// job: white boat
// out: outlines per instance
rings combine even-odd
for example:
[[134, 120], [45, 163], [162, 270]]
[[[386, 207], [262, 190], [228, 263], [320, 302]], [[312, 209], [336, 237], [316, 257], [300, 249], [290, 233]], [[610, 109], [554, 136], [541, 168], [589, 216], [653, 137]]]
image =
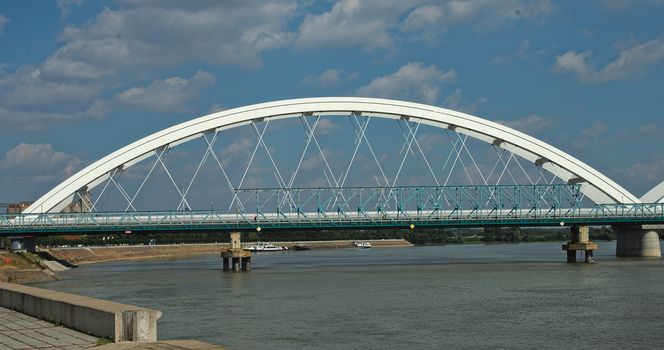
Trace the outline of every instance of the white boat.
[[362, 248], [371, 248], [372, 246], [370, 242], [359, 242], [355, 241], [357, 242], [353, 242], [353, 244], [355, 247]]
[[279, 251], [288, 250], [288, 247], [278, 246], [270, 243], [266, 243], [258, 242], [259, 243], [243, 245], [243, 250], [248, 251], [256, 252], [269, 251]]

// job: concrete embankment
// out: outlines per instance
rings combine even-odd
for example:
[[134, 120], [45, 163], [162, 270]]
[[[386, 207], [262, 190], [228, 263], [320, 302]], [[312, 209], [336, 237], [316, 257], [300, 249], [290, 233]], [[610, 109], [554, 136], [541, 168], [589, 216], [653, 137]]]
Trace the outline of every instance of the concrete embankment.
[[193, 256], [208, 255], [218, 255], [222, 249], [228, 247], [228, 243], [214, 243], [210, 244], [192, 244], [158, 245], [121, 246], [87, 247], [65, 248], [58, 248], [42, 249], [57, 259], [67, 261], [73, 264], [79, 265], [83, 264], [127, 260], [154, 259], [165, 258], [181, 258]]
[[99, 340], [110, 339], [115, 343], [103, 345], [98, 349], [113, 350], [147, 349], [156, 350], [224, 350], [224, 347], [195, 340], [157, 340], [157, 321], [162, 315], [161, 311], [66, 293], [8, 283], [0, 283], [0, 328], [5, 325], [4, 330], [0, 332], [0, 349], [14, 349], [18, 350], [29, 349], [45, 350], [60, 349], [85, 349], [104, 342]]
[[50, 269], [47, 266], [43, 265], [38, 257], [29, 253], [20, 253], [0, 252], [0, 282], [26, 283], [50, 281], [58, 279], [57, 275]]
[[60, 324], [66, 327], [99, 337], [112, 338], [115, 342], [130, 341], [157, 341], [157, 321], [162, 315], [161, 311], [154, 310], [66, 293], [53, 291], [10, 283], [0, 283], [0, 306], [56, 324]]
[[[77, 265], [93, 263], [128, 260], [151, 259], [167, 258], [171, 259], [207, 255], [217, 255], [223, 250], [230, 246], [226, 243], [215, 243], [211, 244], [192, 244], [133, 246], [78, 247], [74, 248], [57, 248], [43, 249], [55, 259], [66, 261]], [[326, 249], [349, 248], [353, 247], [353, 240], [338, 240], [336, 241], [302, 241], [272, 242], [278, 245], [286, 246], [290, 249], [297, 245], [308, 247], [312, 249]], [[376, 247], [395, 247], [412, 246], [411, 242], [401, 239], [386, 239], [384, 240], [364, 240]]]

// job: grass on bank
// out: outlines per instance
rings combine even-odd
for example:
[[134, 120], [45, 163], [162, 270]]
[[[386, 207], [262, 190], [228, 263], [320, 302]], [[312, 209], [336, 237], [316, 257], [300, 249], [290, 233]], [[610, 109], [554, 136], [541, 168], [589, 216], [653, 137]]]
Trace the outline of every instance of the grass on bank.
[[98, 338], [95, 344], [95, 346], [100, 346], [114, 343], [112, 339], [104, 337], [100, 337], [102, 338]]

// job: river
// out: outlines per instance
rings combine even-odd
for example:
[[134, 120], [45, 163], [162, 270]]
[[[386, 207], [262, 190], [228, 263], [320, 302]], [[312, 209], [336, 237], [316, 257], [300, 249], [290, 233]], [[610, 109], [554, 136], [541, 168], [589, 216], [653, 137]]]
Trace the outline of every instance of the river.
[[209, 256], [178, 260], [130, 261], [87, 265], [64, 272], [60, 281], [34, 284], [39, 287], [69, 292], [162, 310], [164, 315], [159, 322], [159, 339], [195, 339], [224, 345], [234, 349], [519, 349], [599, 348], [606, 349], [648, 349], [664, 347], [664, 260], [619, 259], [614, 256], [615, 242], [601, 243], [594, 264], [567, 264], [560, 243], [549, 243], [423, 246], [414, 247], [299, 251], [259, 254], [252, 258], [253, 270], [248, 273], [221, 272], [221, 259]]

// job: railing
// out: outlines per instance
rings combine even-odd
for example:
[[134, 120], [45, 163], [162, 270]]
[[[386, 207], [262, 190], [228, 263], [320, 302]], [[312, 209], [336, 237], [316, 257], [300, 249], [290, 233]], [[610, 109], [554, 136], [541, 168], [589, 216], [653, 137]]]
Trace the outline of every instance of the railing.
[[579, 208], [584, 195], [580, 191], [580, 185], [552, 184], [540, 184], [542, 185], [430, 186], [373, 187], [321, 188], [288, 188], [242, 189], [235, 190], [233, 205], [238, 211], [259, 213], [268, 212], [278, 213], [309, 212], [313, 211], [322, 213], [364, 211], [434, 211], [457, 210], [464, 208], [476, 210], [508, 208], [548, 209], [553, 208]]
[[566, 225], [600, 225], [626, 223], [664, 223], [664, 204], [605, 204], [582, 207], [577, 185], [538, 185], [534, 186], [477, 186], [319, 189], [280, 189], [238, 190], [238, 201], [243, 200], [246, 208], [250, 198], [256, 203], [255, 210], [239, 210], [239, 204], [234, 212], [196, 211], [127, 212], [60, 213], [0, 215], [0, 235], [27, 234], [93, 233], [135, 231], [198, 231], [215, 230], [219, 231], [269, 229], [324, 229], [408, 227], [412, 225], [420, 227], [541, 226]]

